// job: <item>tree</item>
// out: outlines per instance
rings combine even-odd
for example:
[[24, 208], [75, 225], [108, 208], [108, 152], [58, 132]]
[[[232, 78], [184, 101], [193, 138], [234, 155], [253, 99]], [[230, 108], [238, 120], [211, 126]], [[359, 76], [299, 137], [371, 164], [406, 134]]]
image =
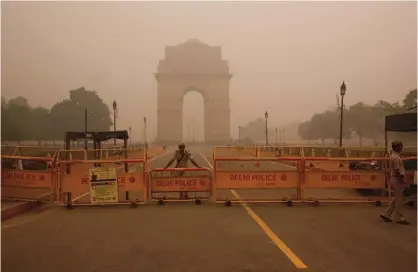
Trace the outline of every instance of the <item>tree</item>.
[[407, 95], [405, 97], [403, 101], [403, 107], [407, 109], [409, 109], [417, 106], [417, 89], [416, 89], [409, 91]]
[[367, 105], [362, 102], [359, 102], [349, 107], [347, 117], [347, 121], [348, 125], [353, 132], [355, 132], [359, 139], [360, 145], [362, 147], [364, 137], [370, 135], [372, 130], [373, 130], [377, 127], [373, 123], [378, 120], [374, 120], [374, 115], [371, 114], [373, 109], [371, 106]]
[[2, 125], [1, 123], [2, 131], [2, 141], [21, 141], [25, 139], [30, 135], [30, 130], [27, 128], [30, 124], [31, 109], [28, 104], [26, 99], [22, 97], [17, 97], [19, 98], [12, 99], [7, 102], [6, 99], [2, 98]]
[[51, 122], [55, 130], [54, 137], [56, 139], [62, 139], [67, 131], [84, 131], [85, 123], [85, 108], [88, 112], [88, 130], [92, 131], [109, 130], [112, 125], [112, 122], [110, 118], [110, 109], [97, 94], [96, 92], [87, 90], [83, 87], [69, 91], [70, 98], [57, 103], [51, 109]]

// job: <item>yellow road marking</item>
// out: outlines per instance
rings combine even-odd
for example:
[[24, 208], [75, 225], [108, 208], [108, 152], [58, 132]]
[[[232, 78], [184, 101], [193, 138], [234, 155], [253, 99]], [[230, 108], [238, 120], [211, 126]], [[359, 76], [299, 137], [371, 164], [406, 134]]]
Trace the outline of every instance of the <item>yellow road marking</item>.
[[[247, 212], [251, 217], [261, 228], [266, 234], [275, 244], [292, 262], [297, 268], [302, 269], [306, 269], [307, 267], [298, 256], [296, 256], [288, 246], [276, 235], [258, 215], [246, 204], [248, 203], [242, 202], [244, 203], [240, 203]], [[231, 192], [238, 200], [242, 198], [239, 195], [236, 191], [232, 189]]]
[[[308, 268], [306, 264], [304, 264], [300, 258], [279, 238], [267, 225], [248, 205], [248, 204], [244, 202], [240, 202], [240, 204], [246, 211], [250, 216], [260, 227], [273, 242], [292, 262], [298, 269], [304, 269]], [[200, 150], [198, 150], [200, 154], [213, 171], [213, 166]], [[236, 191], [232, 189], [231, 192], [237, 200], [242, 199]]]

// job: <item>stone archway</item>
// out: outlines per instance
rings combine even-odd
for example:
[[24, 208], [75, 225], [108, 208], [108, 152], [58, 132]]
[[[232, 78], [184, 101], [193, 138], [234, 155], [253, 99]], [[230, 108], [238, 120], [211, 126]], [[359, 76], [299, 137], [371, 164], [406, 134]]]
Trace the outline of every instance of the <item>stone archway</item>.
[[176, 46], [167, 46], [165, 49], [165, 59], [159, 61], [158, 69], [155, 75], [158, 85], [158, 99], [157, 103], [158, 111], [157, 143], [174, 144], [181, 142], [183, 138], [183, 122], [182, 118], [183, 98], [186, 93], [190, 91], [198, 91], [204, 98], [205, 138], [205, 143], [226, 143], [230, 141], [230, 116], [229, 83], [232, 76], [229, 71], [228, 63], [222, 59], [221, 47], [207, 45], [196, 40], [191, 40]]

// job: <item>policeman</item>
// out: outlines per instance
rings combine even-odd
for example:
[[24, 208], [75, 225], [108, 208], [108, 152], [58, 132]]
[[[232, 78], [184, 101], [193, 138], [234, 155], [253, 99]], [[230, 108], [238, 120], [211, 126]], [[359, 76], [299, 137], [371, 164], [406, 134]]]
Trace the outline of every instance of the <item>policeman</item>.
[[403, 148], [403, 145], [401, 141], [392, 141], [392, 152], [390, 156], [390, 170], [391, 168], [390, 178], [391, 186], [394, 191], [394, 197], [391, 201], [388, 208], [380, 216], [384, 221], [388, 222], [392, 222], [392, 214], [394, 213], [394, 219], [396, 223], [405, 225], [409, 225], [408, 221], [404, 219], [402, 215], [403, 197], [405, 170], [400, 154]]
[[[185, 145], [186, 144], [182, 143], [178, 146], [179, 149], [175, 151], [173, 158], [168, 162], [165, 168], [167, 168], [175, 161], [177, 162], [175, 168], [188, 168], [188, 164], [189, 160], [190, 160], [192, 164], [198, 168], [201, 168], [194, 160], [190, 152], [186, 150], [185, 149]], [[187, 192], [180, 192], [180, 197], [181, 199], [186, 198], [188, 198]], [[181, 176], [185, 173], [182, 171], [176, 171], [177, 176]]]

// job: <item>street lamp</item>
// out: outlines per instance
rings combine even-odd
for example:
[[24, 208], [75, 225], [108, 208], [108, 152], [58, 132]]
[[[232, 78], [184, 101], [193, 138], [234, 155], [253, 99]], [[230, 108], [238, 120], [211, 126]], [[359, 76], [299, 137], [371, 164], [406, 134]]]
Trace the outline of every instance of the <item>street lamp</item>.
[[146, 117], [143, 118], [144, 126], [144, 145], [146, 149], [147, 147], [147, 122]]
[[266, 145], [268, 145], [268, 113], [269, 112], [265, 111], [265, 137]]
[[[117, 109], [117, 104], [115, 100], [113, 102], [113, 119], [114, 131], [116, 131], [116, 125]], [[114, 138], [114, 146], [116, 146], [116, 138]]]
[[278, 146], [278, 128], [275, 128], [275, 138], [276, 146]]
[[129, 127], [129, 146], [131, 147], [132, 146], [131, 142], [132, 138], [132, 129], [133, 128]]
[[342, 147], [343, 129], [343, 120], [344, 102], [344, 97], [346, 93], [346, 86], [344, 80], [342, 84], [340, 87], [341, 102], [340, 115], [340, 134], [339, 147]]

